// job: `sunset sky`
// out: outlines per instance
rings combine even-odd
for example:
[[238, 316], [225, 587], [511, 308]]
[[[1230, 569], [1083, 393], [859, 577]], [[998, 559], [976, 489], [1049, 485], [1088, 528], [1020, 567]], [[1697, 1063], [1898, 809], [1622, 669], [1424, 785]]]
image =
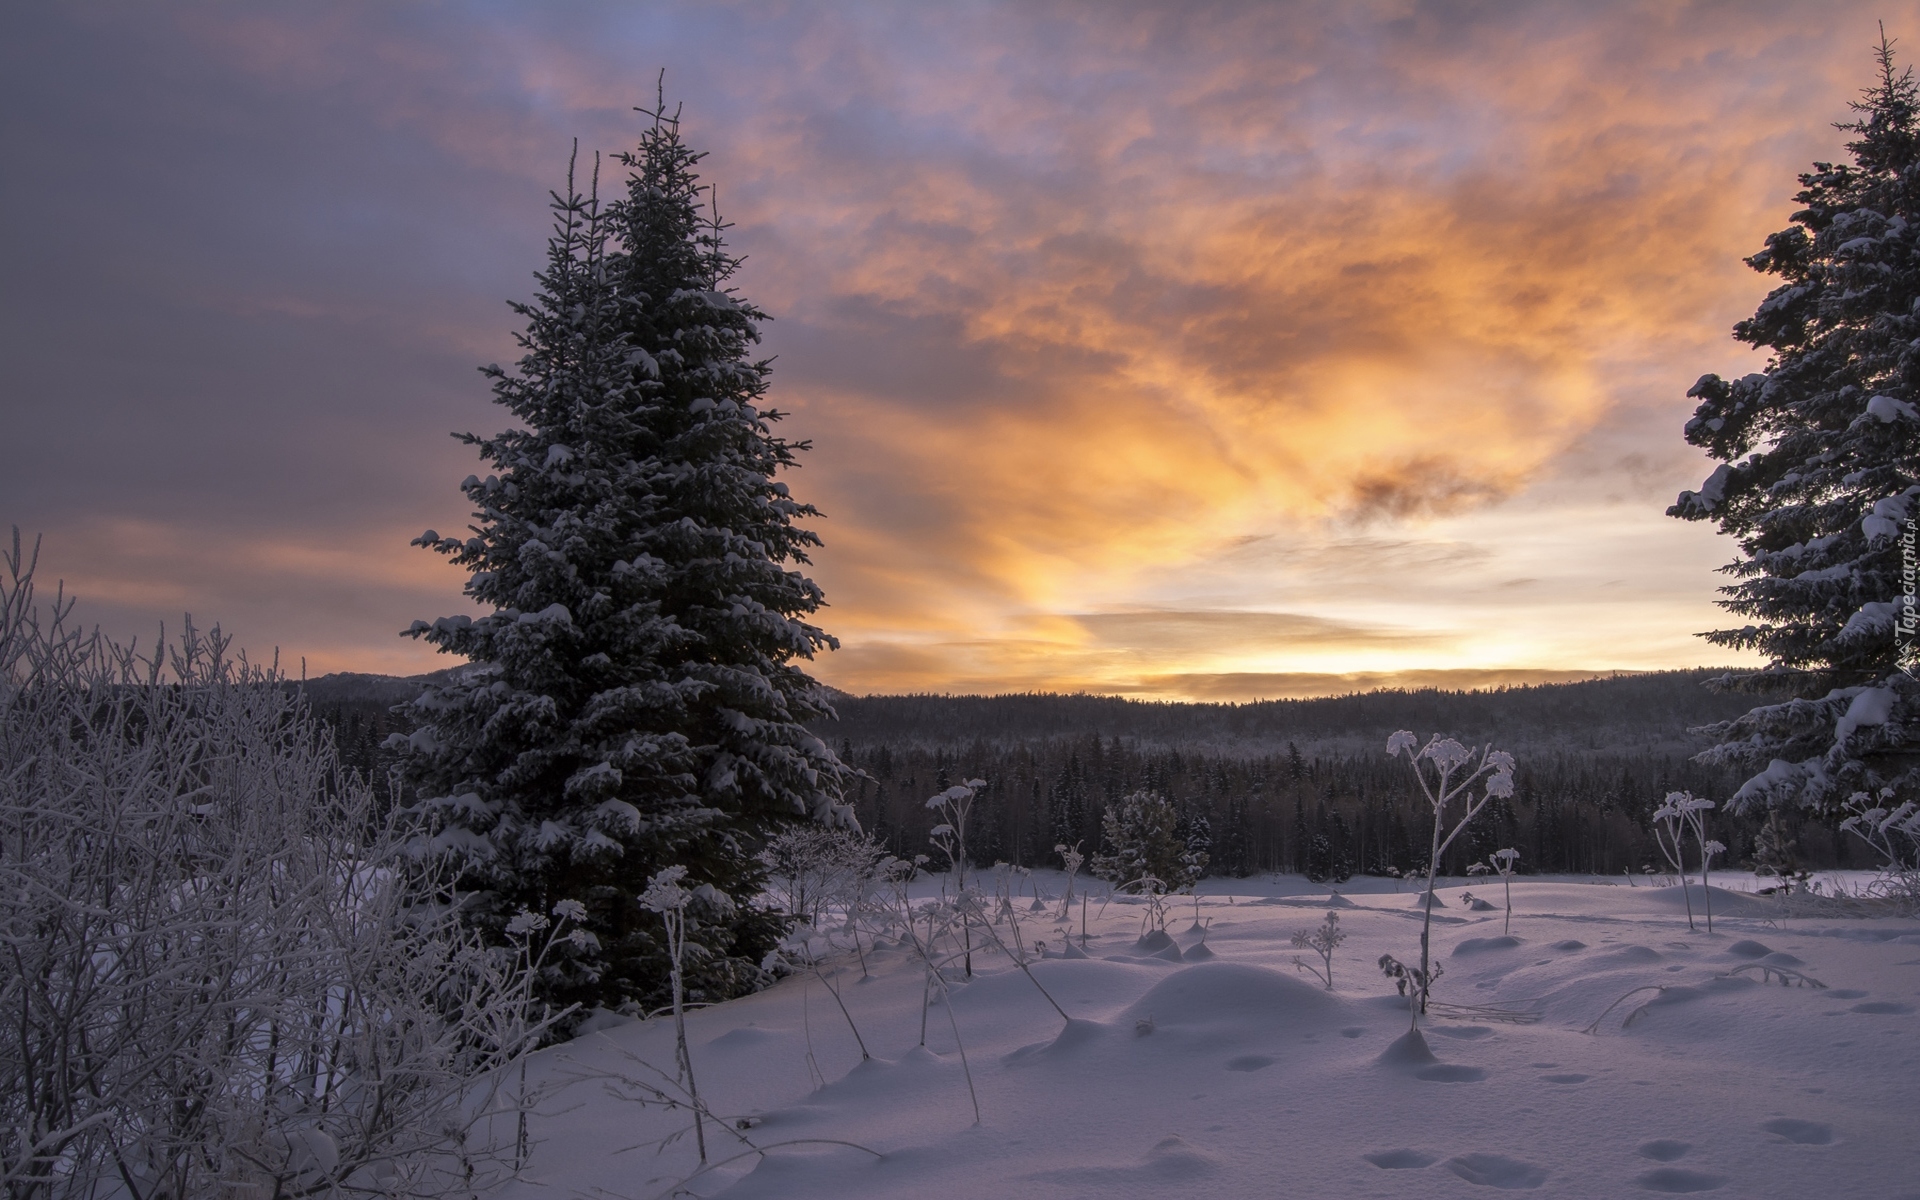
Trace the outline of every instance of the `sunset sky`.
[[408, 540], [465, 524], [458, 481], [479, 464], [448, 432], [504, 425], [475, 366], [513, 358], [511, 300], [528, 298], [569, 152], [631, 147], [662, 66], [746, 264], [735, 282], [775, 318], [765, 332], [786, 433], [815, 443], [790, 486], [825, 511], [815, 568], [841, 648], [815, 664], [820, 679], [853, 692], [1083, 690], [1168, 698], [1241, 699], [1413, 684], [1464, 686], [1733, 661], [1693, 635], [1729, 620], [1711, 604], [1731, 543], [1662, 513], [1710, 468], [1679, 436], [1694, 378], [1763, 368], [1728, 332], [1769, 289], [1741, 260], [1790, 217], [1796, 173], [1842, 154], [1847, 104], [1870, 81], [1877, 20], [1920, 51], [1920, 3], [1328, 3], [1312, 4], [20, 4], [0, 18], [0, 524], [44, 535], [42, 585], [63, 578], [86, 620], [144, 640], [185, 611], [294, 668], [412, 673], [448, 663], [395, 634], [413, 620], [466, 611], [461, 573]]

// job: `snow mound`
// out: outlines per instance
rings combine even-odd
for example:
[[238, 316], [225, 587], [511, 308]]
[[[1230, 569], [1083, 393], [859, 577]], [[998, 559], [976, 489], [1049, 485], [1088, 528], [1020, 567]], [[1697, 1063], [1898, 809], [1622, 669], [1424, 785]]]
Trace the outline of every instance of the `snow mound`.
[[1139, 938], [1132, 948], [1134, 953], [1147, 956], [1155, 955], [1175, 945], [1173, 938], [1163, 930], [1153, 930]]
[[1376, 1058], [1376, 1062], [1386, 1066], [1401, 1067], [1419, 1067], [1432, 1065], [1438, 1062], [1421, 1032], [1416, 1028], [1398, 1038]]
[[1591, 959], [1588, 965], [1593, 968], [1614, 967], [1629, 965], [1642, 965], [1662, 961], [1664, 956], [1652, 948], [1636, 944], [1629, 944], [1605, 951]]
[[1490, 937], [1465, 939], [1456, 945], [1451, 954], [1455, 957], [1516, 948], [1522, 944], [1522, 939], [1509, 935]]
[[1072, 1055], [1086, 1047], [1105, 1040], [1110, 1031], [1107, 1026], [1095, 1021], [1070, 1018], [1062, 1031], [1051, 1040], [1026, 1045], [1002, 1056], [1002, 1062], [1009, 1066], [1044, 1061], [1048, 1059]]
[[1744, 939], [1735, 942], [1726, 947], [1726, 954], [1748, 959], [1759, 959], [1774, 953], [1772, 949], [1759, 941], [1750, 939]]
[[1243, 963], [1216, 961], [1188, 965], [1158, 982], [1122, 1013], [1122, 1024], [1151, 1019], [1156, 1030], [1182, 1030], [1215, 1033], [1249, 1033], [1302, 1024], [1332, 1024], [1345, 1018], [1345, 1005], [1322, 988], [1272, 969]]
[[[1716, 918], [1735, 917], [1770, 917], [1778, 912], [1778, 903], [1748, 893], [1715, 886], [1705, 890], [1711, 892], [1711, 911]], [[1689, 884], [1684, 893], [1680, 886], [1663, 887], [1649, 890], [1640, 890], [1662, 909], [1684, 913], [1690, 901], [1696, 922], [1704, 922], [1706, 903], [1699, 884]]]
[[1217, 1169], [1214, 1160], [1191, 1146], [1178, 1136], [1169, 1136], [1157, 1143], [1137, 1166], [1080, 1166], [1036, 1172], [1026, 1178], [1072, 1186], [1083, 1191], [1102, 1190], [1130, 1185], [1183, 1182], [1210, 1175]]

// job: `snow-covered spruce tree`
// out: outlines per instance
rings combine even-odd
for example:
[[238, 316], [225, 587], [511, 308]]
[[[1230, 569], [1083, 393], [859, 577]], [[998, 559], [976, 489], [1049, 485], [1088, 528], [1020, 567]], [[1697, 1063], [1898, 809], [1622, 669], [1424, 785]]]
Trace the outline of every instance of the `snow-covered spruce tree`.
[[835, 641], [803, 618], [822, 606], [822, 592], [797, 569], [817, 539], [794, 521], [814, 514], [773, 477], [805, 447], [772, 434], [779, 412], [760, 408], [769, 366], [750, 357], [762, 314], [724, 289], [738, 261], [726, 255], [717, 221], [701, 219], [702, 188], [674, 117], [655, 114], [628, 166], [627, 196], [604, 207], [574, 190], [554, 198], [555, 228], [536, 299], [513, 307], [527, 322], [517, 369], [486, 368], [497, 400], [523, 425], [489, 438], [464, 436], [499, 473], [462, 484], [477, 511], [471, 537], [417, 539], [473, 572], [465, 591], [490, 613], [415, 623], [410, 633], [474, 664], [416, 700], [405, 766], [419, 812], [430, 822], [429, 857], [456, 860], [472, 920], [496, 932], [522, 907], [543, 913], [562, 897], [584, 902], [591, 941], [552, 963], [545, 984], [549, 1000], [633, 1007], [664, 1003], [670, 970], [660, 924], [638, 902], [648, 879], [672, 864], [687, 867], [685, 996], [699, 1001], [741, 994], [765, 981], [758, 965], [779, 940], [782, 919], [751, 903], [765, 875], [754, 851], [780, 824], [798, 819], [851, 820], [838, 798], [850, 772], [804, 723], [829, 712], [821, 689], [796, 663]]
[[1159, 794], [1144, 790], [1132, 792], [1105, 810], [1103, 821], [1103, 849], [1091, 859], [1090, 871], [1098, 877], [1126, 886], [1149, 878], [1158, 884], [1147, 889], [1168, 892], [1193, 884], [1206, 873], [1207, 853], [1189, 848], [1176, 833], [1177, 811], [1172, 801]]
[[1884, 36], [1878, 54], [1880, 78], [1855, 107], [1849, 164], [1816, 163], [1796, 199], [1803, 209], [1747, 263], [1783, 281], [1733, 334], [1739, 340], [1773, 352], [1767, 370], [1732, 382], [1704, 375], [1688, 394], [1700, 402], [1684, 436], [1722, 463], [1699, 490], [1682, 493], [1668, 515], [1691, 520], [1710, 519], [1739, 540], [1741, 557], [1722, 570], [1736, 578], [1719, 603], [1746, 623], [1704, 635], [1716, 645], [1761, 651], [1771, 662], [1765, 670], [1727, 677], [1725, 684], [1796, 695], [1708, 729], [1720, 743], [1700, 757], [1754, 772], [1728, 804], [1733, 811], [1797, 804], [1834, 819], [1852, 794], [1891, 787], [1910, 795], [1920, 783], [1920, 690], [1897, 626], [1915, 601], [1902, 582], [1901, 545], [1920, 513], [1920, 148], [1920, 95], [1909, 71], [1898, 71]]

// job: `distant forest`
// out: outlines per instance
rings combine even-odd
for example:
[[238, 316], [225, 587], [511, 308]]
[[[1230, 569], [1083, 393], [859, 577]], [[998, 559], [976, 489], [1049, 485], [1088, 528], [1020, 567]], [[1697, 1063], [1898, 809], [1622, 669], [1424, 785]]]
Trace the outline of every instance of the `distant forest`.
[[[1179, 806], [1184, 834], [1210, 853], [1210, 874], [1236, 877], [1283, 870], [1329, 880], [1422, 867], [1432, 820], [1404, 762], [1383, 753], [1388, 734], [1402, 728], [1510, 750], [1519, 760], [1514, 798], [1489, 808], [1447, 854], [1441, 870], [1455, 876], [1503, 845], [1519, 849], [1521, 872], [1618, 874], [1663, 864], [1646, 825], [1649, 812], [1673, 789], [1724, 801], [1740, 778], [1689, 761], [1707, 742], [1687, 728], [1737, 716], [1755, 703], [1753, 696], [1715, 692], [1705, 685], [1716, 672], [1688, 670], [1474, 692], [1382, 691], [1331, 698], [1230, 704], [1152, 702], [1084, 695], [835, 697], [838, 718], [815, 727], [867, 776], [851, 799], [863, 826], [904, 858], [928, 851], [928, 796], [962, 779], [986, 779], [976, 803], [971, 857], [980, 865], [1058, 866], [1057, 843], [1098, 850], [1104, 808], [1136, 788], [1163, 792]], [[304, 684], [316, 712], [331, 724], [346, 762], [377, 777], [386, 771], [380, 742], [403, 726], [389, 708], [416, 693], [422, 680], [335, 674]], [[1784, 812], [1774, 836], [1776, 865], [1817, 869], [1863, 864], [1825, 824]], [[1722, 866], [1750, 866], [1761, 853], [1762, 821], [1714, 812], [1710, 832], [1730, 848]]]

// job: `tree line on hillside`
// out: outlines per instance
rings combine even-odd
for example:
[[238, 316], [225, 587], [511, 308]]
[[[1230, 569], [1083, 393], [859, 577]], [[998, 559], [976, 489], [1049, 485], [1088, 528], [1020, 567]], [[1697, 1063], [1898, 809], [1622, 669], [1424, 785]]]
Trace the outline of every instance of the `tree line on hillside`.
[[[898, 856], [924, 853], [934, 820], [925, 799], [962, 779], [980, 778], [970, 842], [975, 866], [1061, 867], [1057, 846], [1077, 847], [1089, 856], [1106, 851], [1101, 828], [1105, 814], [1136, 790], [1167, 796], [1178, 808], [1180, 836], [1208, 856], [1209, 875], [1237, 877], [1280, 871], [1337, 881], [1355, 874], [1402, 875], [1424, 869], [1433, 814], [1408, 777], [1383, 751], [1306, 755], [1295, 746], [1280, 754], [1243, 758], [1152, 748], [1093, 736], [935, 749], [842, 743], [840, 756], [866, 775], [848, 797], [862, 824]], [[1515, 796], [1492, 805], [1442, 859], [1441, 872], [1456, 876], [1500, 847], [1518, 848], [1524, 873], [1637, 873], [1662, 861], [1650, 831], [1650, 816], [1670, 790], [1724, 798], [1740, 784], [1738, 772], [1693, 763], [1684, 754], [1565, 752], [1523, 758], [1514, 776]], [[1715, 812], [1714, 835], [1729, 847], [1729, 864], [1763, 865], [1785, 872], [1850, 865], [1848, 845], [1826, 826], [1786, 811], [1773, 818]]]
[[[1703, 687], [1708, 672], [1691, 670], [1477, 692], [1399, 691], [1242, 705], [1147, 702], [1083, 695], [841, 697], [837, 719], [813, 727], [838, 739], [841, 758], [864, 774], [845, 795], [862, 825], [902, 858], [925, 852], [934, 817], [924, 807], [927, 797], [963, 779], [982, 778], [973, 855], [978, 865], [1060, 866], [1054, 845], [1078, 845], [1089, 856], [1102, 850], [1102, 816], [1131, 791], [1144, 789], [1172, 798], [1194, 836], [1208, 842], [1209, 873], [1234, 877], [1277, 871], [1331, 878], [1422, 867], [1431, 819], [1407, 778], [1375, 747], [1346, 748], [1359, 738], [1381, 743], [1394, 727], [1438, 730], [1522, 750], [1514, 799], [1489, 810], [1441, 866], [1453, 875], [1503, 845], [1522, 850], [1522, 871], [1615, 874], [1662, 861], [1649, 833], [1648, 816], [1670, 789], [1723, 799], [1740, 785], [1738, 771], [1694, 764], [1685, 730], [1748, 703]], [[332, 725], [343, 760], [377, 778], [393, 763], [381, 746], [392, 734], [412, 732], [404, 715], [391, 709], [420, 686], [402, 680], [355, 677], [308, 684], [316, 712]], [[1818, 869], [1849, 864], [1847, 839], [1788, 810], [1772, 822], [1761, 814], [1716, 814], [1718, 838], [1730, 847], [1728, 862]]]
[[1494, 740], [1518, 750], [1545, 745], [1589, 748], [1658, 745], [1677, 750], [1698, 744], [1687, 739], [1687, 728], [1732, 719], [1748, 710], [1751, 698], [1713, 691], [1707, 683], [1723, 672], [1702, 669], [1623, 675], [1575, 683], [1514, 686], [1481, 691], [1384, 690], [1333, 697], [1228, 703], [1144, 701], [1112, 696], [1035, 694], [992, 696], [835, 696], [836, 718], [813, 725], [825, 736], [854, 743], [935, 746], [984, 742], [1011, 745], [1039, 738], [1100, 735], [1160, 746], [1283, 747], [1290, 741], [1305, 745], [1332, 739], [1383, 738], [1396, 729], [1446, 730], [1465, 741]]

